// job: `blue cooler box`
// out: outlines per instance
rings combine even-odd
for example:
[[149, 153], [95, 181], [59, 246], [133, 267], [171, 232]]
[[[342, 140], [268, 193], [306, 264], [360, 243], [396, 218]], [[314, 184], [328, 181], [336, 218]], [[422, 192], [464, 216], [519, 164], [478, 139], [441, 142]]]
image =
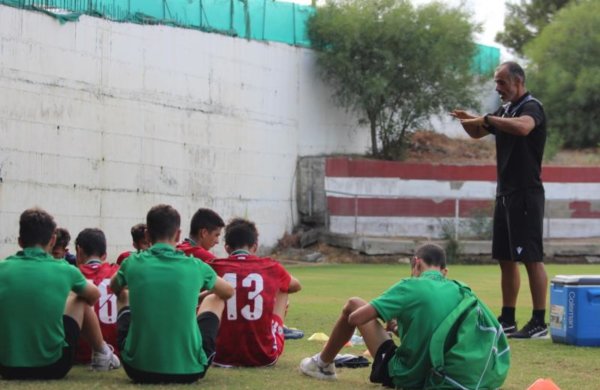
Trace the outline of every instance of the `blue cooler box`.
[[600, 275], [558, 275], [551, 280], [551, 290], [550, 331], [551, 337], [554, 342], [583, 346], [600, 346]]

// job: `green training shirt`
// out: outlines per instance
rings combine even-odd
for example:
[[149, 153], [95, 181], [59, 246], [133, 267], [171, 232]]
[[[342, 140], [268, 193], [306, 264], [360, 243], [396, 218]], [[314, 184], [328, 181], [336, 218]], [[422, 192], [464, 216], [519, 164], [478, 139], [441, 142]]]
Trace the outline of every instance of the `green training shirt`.
[[216, 273], [205, 263], [176, 250], [168, 244], [157, 243], [148, 250], [130, 255], [122, 264], [117, 274], [117, 281], [119, 285], [128, 287], [131, 313], [131, 324], [121, 356], [123, 361], [132, 367], [144, 371], [165, 374], [194, 374], [204, 372], [208, 360], [202, 346], [202, 338], [196, 320], [196, 310], [199, 292], [203, 289], [212, 289], [216, 281]]
[[395, 318], [398, 323], [398, 335], [402, 343], [397, 349], [395, 355], [389, 362], [389, 374], [396, 386], [404, 388], [423, 388], [424, 381], [430, 370], [429, 355], [429, 341], [434, 331], [445, 318], [462, 300], [462, 296], [456, 284], [445, 279], [439, 271], [426, 271], [418, 277], [414, 277], [403, 280], [394, 285], [381, 295], [370, 302], [383, 320], [388, 321]]
[[39, 367], [52, 364], [61, 358], [63, 349], [66, 345], [62, 318], [69, 291], [79, 292], [83, 290], [87, 283], [80, 271], [66, 262], [56, 260], [40, 247], [27, 248], [0, 262], [0, 365], [11, 367]]

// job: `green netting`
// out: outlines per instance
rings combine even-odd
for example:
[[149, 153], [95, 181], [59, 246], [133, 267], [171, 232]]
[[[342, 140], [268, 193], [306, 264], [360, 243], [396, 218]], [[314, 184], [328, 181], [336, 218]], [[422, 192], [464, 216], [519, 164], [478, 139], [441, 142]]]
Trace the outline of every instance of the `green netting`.
[[274, 41], [303, 46], [310, 46], [306, 31], [306, 22], [315, 11], [314, 7], [270, 0], [0, 0], [0, 4], [43, 12], [55, 17], [62, 23], [78, 20], [81, 14], [105, 18], [114, 21], [144, 24], [163, 24], [212, 32], [216, 32], [258, 40]]
[[[255, 40], [274, 41], [309, 47], [310, 43], [306, 29], [308, 19], [315, 13], [315, 7], [271, 0], [0, 0], [0, 4], [43, 12], [56, 18], [62, 23], [77, 21], [82, 14], [98, 17], [120, 22], [129, 22], [141, 24], [163, 24], [242, 37]], [[490, 75], [499, 63], [500, 53], [498, 48], [477, 44], [477, 52], [472, 65], [473, 72], [482, 75]]]
[[500, 62], [500, 50], [499, 48], [483, 45], [478, 44], [477, 47], [476, 54], [473, 60], [472, 68], [474, 72], [480, 75], [491, 75], [499, 64]]

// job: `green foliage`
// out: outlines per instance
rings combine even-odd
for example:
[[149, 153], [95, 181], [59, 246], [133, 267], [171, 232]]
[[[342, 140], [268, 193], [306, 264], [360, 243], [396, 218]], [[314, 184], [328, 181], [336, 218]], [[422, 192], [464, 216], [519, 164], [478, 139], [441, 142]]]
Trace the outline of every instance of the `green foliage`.
[[544, 161], [551, 161], [558, 153], [562, 149], [564, 145], [564, 138], [559, 131], [552, 128], [548, 129], [548, 133], [544, 150]]
[[460, 260], [460, 256], [463, 248], [458, 236], [460, 229], [460, 223], [457, 228], [453, 220], [440, 220], [441, 228], [441, 234], [442, 238], [445, 242], [444, 247], [448, 264], [456, 263]]
[[600, 65], [600, 1], [584, 0], [566, 7], [556, 14], [555, 18], [542, 32], [539, 37], [526, 46], [526, 53], [531, 59], [529, 88], [542, 100], [550, 124], [564, 140], [565, 147], [595, 147], [600, 141]]
[[458, 8], [451, 8], [440, 3], [433, 3], [415, 8], [407, 0], [346, 0], [335, 2], [329, 2], [326, 6], [318, 8], [316, 14], [309, 20], [308, 33], [315, 50], [323, 79], [333, 85], [338, 104], [364, 114], [370, 125], [373, 156], [389, 158], [402, 154], [407, 133], [416, 128], [433, 114], [461, 105], [473, 105], [470, 87], [473, 81], [470, 69], [475, 50], [472, 36], [477, 27], [470, 22], [466, 13]]
[[526, 43], [530, 41], [538, 35], [546, 25], [550, 23], [555, 13], [560, 9], [573, 0], [520, 0], [520, 3], [507, 3], [507, 12], [504, 23], [504, 31], [499, 32], [496, 36], [496, 41], [513, 50], [523, 56], [523, 49]]
[[491, 202], [488, 207], [476, 208], [470, 212], [470, 217], [467, 221], [467, 225], [468, 231], [472, 234], [473, 238], [485, 240], [491, 240], [493, 231], [493, 210], [494, 206]]

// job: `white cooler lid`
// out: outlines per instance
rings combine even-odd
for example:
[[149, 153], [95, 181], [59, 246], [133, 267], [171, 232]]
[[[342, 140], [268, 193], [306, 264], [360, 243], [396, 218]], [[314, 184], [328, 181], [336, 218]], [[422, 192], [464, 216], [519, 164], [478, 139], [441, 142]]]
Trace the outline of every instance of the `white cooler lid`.
[[565, 284], [570, 285], [600, 285], [600, 275], [557, 275], [550, 281], [553, 283]]

